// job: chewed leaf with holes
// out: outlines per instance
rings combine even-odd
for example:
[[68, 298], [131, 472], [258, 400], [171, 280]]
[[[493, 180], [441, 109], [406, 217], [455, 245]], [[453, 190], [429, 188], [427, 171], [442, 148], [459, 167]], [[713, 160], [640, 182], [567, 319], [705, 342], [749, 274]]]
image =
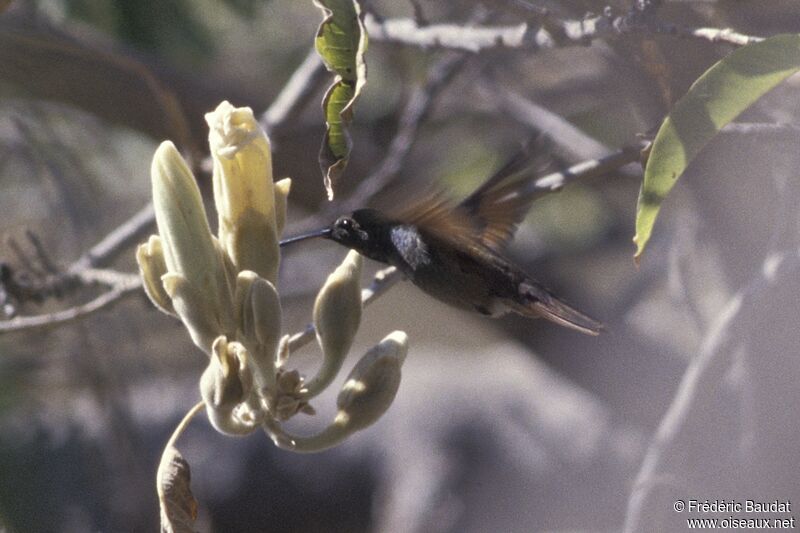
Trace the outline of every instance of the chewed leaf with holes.
[[328, 69], [337, 75], [324, 98], [322, 104], [326, 119], [326, 131], [319, 154], [319, 160], [329, 200], [333, 198], [335, 184], [346, 166], [352, 146], [351, 140], [347, 129], [353, 117], [353, 107], [366, 81], [366, 65], [364, 61], [364, 55], [367, 45], [367, 34], [361, 19], [360, 6], [356, 0], [314, 0], [315, 4], [323, 10], [324, 19], [319, 27], [315, 43], [317, 51]]
[[690, 163], [700, 151], [720, 130], [771, 89], [800, 69], [800, 35], [790, 34], [777, 36], [740, 48], [712, 66], [691, 87], [685, 96], [679, 100], [659, 130], [652, 147], [637, 205], [635, 243], [637, 247], [634, 260], [638, 261], [649, 239], [662, 202]]

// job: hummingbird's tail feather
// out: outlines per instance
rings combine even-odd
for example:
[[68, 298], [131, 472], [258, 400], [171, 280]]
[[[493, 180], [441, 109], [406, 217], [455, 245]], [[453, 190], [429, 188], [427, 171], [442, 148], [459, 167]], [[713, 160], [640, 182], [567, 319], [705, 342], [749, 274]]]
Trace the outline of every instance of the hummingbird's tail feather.
[[604, 330], [602, 323], [578, 311], [559, 299], [548, 291], [534, 282], [526, 282], [520, 285], [520, 292], [523, 297], [524, 302], [513, 302], [508, 305], [514, 312], [527, 317], [542, 317], [560, 325], [576, 330], [582, 333], [595, 336]]

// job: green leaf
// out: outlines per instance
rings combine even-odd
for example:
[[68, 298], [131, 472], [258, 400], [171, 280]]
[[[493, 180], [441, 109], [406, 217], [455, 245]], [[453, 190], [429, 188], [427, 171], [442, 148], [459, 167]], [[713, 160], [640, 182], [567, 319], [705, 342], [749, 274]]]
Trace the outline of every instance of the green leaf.
[[335, 183], [344, 170], [351, 152], [352, 144], [347, 128], [353, 117], [353, 107], [366, 81], [366, 65], [364, 61], [364, 55], [367, 45], [367, 34], [361, 19], [361, 11], [357, 0], [314, 0], [314, 4], [322, 9], [325, 17], [319, 27], [315, 43], [317, 51], [328, 69], [336, 74], [334, 81], [324, 97], [322, 104], [326, 119], [326, 131], [319, 154], [319, 160], [329, 200], [333, 198]]
[[697, 79], [684, 97], [679, 100], [661, 127], [653, 143], [637, 205], [635, 243], [637, 248], [634, 258], [637, 263], [649, 239], [662, 202], [690, 163], [705, 145], [727, 124], [733, 120], [762, 96], [782, 81], [800, 69], [800, 35], [786, 33], [740, 48], [718, 62]]

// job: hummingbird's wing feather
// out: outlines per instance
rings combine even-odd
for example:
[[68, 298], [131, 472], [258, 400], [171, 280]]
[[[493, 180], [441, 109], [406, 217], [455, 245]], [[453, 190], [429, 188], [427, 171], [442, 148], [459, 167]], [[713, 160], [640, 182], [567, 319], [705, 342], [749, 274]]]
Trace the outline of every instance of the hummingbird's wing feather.
[[394, 219], [426, 229], [451, 242], [472, 247], [487, 248], [495, 252], [501, 252], [513, 237], [516, 230], [528, 211], [532, 202], [538, 195], [536, 190], [530, 186], [532, 175], [545, 164], [542, 159], [542, 137], [533, 137], [499, 169], [471, 194], [459, 203], [454, 202], [449, 196], [436, 188], [421, 200], [414, 202], [407, 208], [401, 211], [389, 212]]
[[513, 237], [517, 227], [525, 217], [533, 200], [538, 196], [530, 184], [532, 175], [543, 167], [541, 144], [541, 138], [533, 138], [504, 165], [458, 205], [458, 210], [463, 212], [465, 216], [472, 220], [476, 237], [486, 246], [496, 251], [501, 251]]
[[481, 197], [487, 192], [496, 186], [513, 176], [517, 176], [524, 170], [530, 167], [533, 157], [533, 150], [534, 140], [529, 140], [521, 149], [514, 154], [511, 158], [481, 185], [461, 202], [461, 206], [470, 211], [475, 210], [481, 202]]
[[527, 280], [519, 285], [520, 294], [524, 296], [524, 303], [517, 302], [507, 303], [514, 311], [524, 316], [533, 317], [543, 317], [553, 322], [590, 335], [598, 335], [603, 329], [602, 323], [578, 311], [561, 300], [536, 282], [531, 280]]
[[405, 224], [410, 224], [429, 232], [446, 241], [462, 247], [470, 247], [481, 244], [477, 234], [478, 229], [468, 215], [458, 207], [452, 199], [442, 191], [434, 190], [426, 197], [402, 209], [388, 212], [391, 218]]

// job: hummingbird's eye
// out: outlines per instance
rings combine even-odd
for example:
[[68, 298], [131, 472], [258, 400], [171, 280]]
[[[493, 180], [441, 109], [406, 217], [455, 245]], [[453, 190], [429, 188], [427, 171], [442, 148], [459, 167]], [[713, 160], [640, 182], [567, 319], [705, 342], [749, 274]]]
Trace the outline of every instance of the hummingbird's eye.
[[336, 226], [348, 232], [357, 229], [357, 225], [355, 221], [351, 218], [347, 217], [341, 217], [337, 222]]

